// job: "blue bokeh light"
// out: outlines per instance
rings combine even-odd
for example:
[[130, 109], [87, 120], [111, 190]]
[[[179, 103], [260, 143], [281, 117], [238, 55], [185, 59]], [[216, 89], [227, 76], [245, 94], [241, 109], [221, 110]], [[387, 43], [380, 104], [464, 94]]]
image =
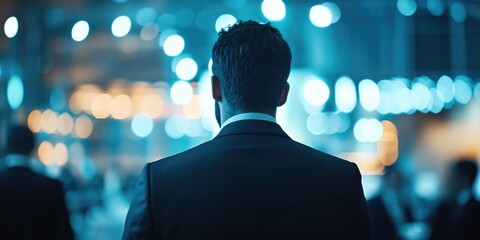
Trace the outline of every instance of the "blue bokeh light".
[[445, 10], [445, 5], [442, 0], [427, 0], [426, 6], [428, 10], [432, 15], [436, 16], [440, 16], [444, 14]]
[[376, 110], [378, 107], [380, 103], [380, 93], [379, 88], [375, 82], [369, 79], [365, 79], [365, 80], [360, 81], [358, 88], [359, 88], [359, 95], [360, 103], [365, 110], [370, 112]]
[[148, 136], [152, 131], [154, 126], [153, 121], [148, 115], [141, 113], [139, 114], [138, 114], [132, 119], [131, 126], [132, 131], [136, 136], [141, 137], [143, 138]]
[[53, 110], [59, 112], [63, 110], [63, 109], [66, 105], [66, 101], [67, 97], [65, 93], [62, 89], [57, 87], [53, 89], [50, 95], [50, 104]]
[[8, 82], [7, 89], [7, 99], [9, 104], [12, 109], [18, 109], [22, 103], [23, 102], [24, 92], [24, 88], [22, 80], [17, 76], [12, 76]]
[[337, 80], [337, 81], [335, 85], [335, 100], [337, 107], [339, 111], [347, 113], [351, 112], [355, 108], [357, 101], [356, 88], [354, 83], [350, 78], [346, 77], [342, 77]]
[[155, 22], [157, 15], [156, 10], [150, 7], [145, 7], [141, 9], [140, 9], [137, 14], [136, 17], [136, 21], [140, 26], [144, 26], [151, 23]]
[[465, 7], [462, 3], [458, 2], [455, 2], [451, 4], [450, 9], [450, 14], [452, 18], [455, 22], [462, 23], [466, 20], [467, 15], [467, 11]]
[[410, 16], [414, 14], [416, 12], [417, 8], [417, 4], [415, 0], [398, 0], [397, 3], [397, 7], [400, 13], [404, 15], [405, 16]]
[[472, 95], [471, 80], [465, 76], [461, 75], [455, 78], [454, 86], [455, 90], [455, 99], [458, 103], [462, 104], [466, 104], [470, 102]]

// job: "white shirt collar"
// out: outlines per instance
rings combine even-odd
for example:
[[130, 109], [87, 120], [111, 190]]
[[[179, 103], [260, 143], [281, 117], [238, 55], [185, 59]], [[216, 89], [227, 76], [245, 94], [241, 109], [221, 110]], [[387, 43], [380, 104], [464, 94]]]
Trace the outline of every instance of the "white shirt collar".
[[30, 161], [29, 157], [23, 155], [15, 154], [9, 154], [11, 155], [7, 155], [5, 159], [5, 163], [7, 167], [30, 167]]
[[272, 116], [264, 113], [248, 112], [250, 113], [243, 113], [235, 115], [229, 118], [222, 124], [221, 128], [223, 128], [229, 124], [233, 123], [234, 122], [246, 120], [258, 120], [267, 121], [271, 122], [276, 123], [276, 119]]

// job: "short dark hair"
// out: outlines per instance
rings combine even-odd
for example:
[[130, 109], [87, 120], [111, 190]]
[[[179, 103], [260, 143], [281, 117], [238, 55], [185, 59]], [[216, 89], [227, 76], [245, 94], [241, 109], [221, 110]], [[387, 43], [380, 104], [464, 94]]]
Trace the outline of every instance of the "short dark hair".
[[474, 159], [459, 159], [454, 165], [453, 163], [452, 169], [455, 174], [456, 177], [465, 179], [470, 186], [474, 186], [473, 185], [476, 179], [478, 171], [478, 167], [477, 164]]
[[212, 49], [212, 57], [213, 63], [212, 70], [214, 75], [219, 79], [223, 98], [232, 108], [253, 111], [262, 111], [275, 109], [280, 98], [290, 72], [291, 58], [291, 52], [288, 44], [283, 38], [279, 30], [271, 26], [270, 23], [263, 24], [252, 20], [240, 21], [226, 29], [220, 31], [219, 36]]
[[25, 126], [17, 125], [18, 126], [13, 126], [9, 128], [7, 138], [7, 148], [6, 150], [7, 154], [13, 154], [30, 155], [35, 145], [35, 138], [33, 132], [29, 128]]

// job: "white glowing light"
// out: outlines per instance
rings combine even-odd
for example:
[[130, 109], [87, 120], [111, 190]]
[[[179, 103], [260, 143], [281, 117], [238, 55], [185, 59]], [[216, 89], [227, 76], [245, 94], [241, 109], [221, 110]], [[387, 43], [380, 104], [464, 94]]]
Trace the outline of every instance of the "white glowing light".
[[338, 5], [332, 2], [326, 2], [322, 4], [322, 5], [328, 8], [329, 8], [332, 13], [332, 24], [338, 22], [340, 19], [341, 15], [341, 11]]
[[356, 89], [354, 84], [352, 80], [350, 78], [346, 77], [342, 77], [337, 80], [337, 81], [335, 85], [335, 100], [337, 107], [339, 111], [347, 113], [351, 112], [355, 108], [357, 101]]
[[166, 134], [171, 138], [176, 139], [180, 138], [185, 134], [181, 132], [180, 132], [177, 127], [177, 122], [178, 122], [180, 117], [178, 116], [173, 116], [171, 117], [170, 117], [166, 120], [164, 129], [165, 129]]
[[262, 2], [261, 9], [263, 14], [268, 20], [273, 21], [280, 21], [284, 19], [286, 14], [286, 7], [283, 1], [281, 0], [265, 0]]
[[395, 98], [396, 104], [399, 108], [400, 111], [405, 113], [410, 112], [413, 108], [413, 104], [412, 102], [410, 89], [404, 83], [400, 81], [399, 82], [397, 87], [396, 85]]
[[82, 20], [82, 21], [77, 22], [72, 28], [71, 35], [73, 40], [77, 41], [78, 42], [82, 41], [88, 36], [89, 32], [89, 24], [85, 21]]
[[444, 103], [448, 103], [452, 101], [454, 99], [455, 93], [454, 83], [452, 79], [449, 77], [444, 75], [439, 78], [439, 79], [437, 83], [437, 88], [436, 86], [438, 96]]
[[400, 110], [396, 107], [394, 95], [396, 89], [394, 89], [393, 83], [389, 80], [382, 80], [378, 82], [378, 87], [380, 91], [380, 98], [381, 100], [379, 106], [377, 107], [377, 111], [382, 114], [387, 114], [392, 113], [396, 114], [400, 113]]
[[317, 27], [323, 28], [327, 27], [331, 25], [333, 21], [333, 14], [331, 10], [327, 6], [321, 5], [315, 5], [310, 9], [309, 18], [312, 24]]
[[326, 83], [322, 80], [315, 77], [311, 78], [305, 82], [303, 89], [304, 98], [307, 103], [313, 106], [321, 106], [325, 104], [329, 98], [330, 94], [330, 91]]
[[328, 125], [329, 121], [328, 117], [324, 114], [322, 113], [318, 113], [320, 114], [309, 115], [307, 119], [307, 128], [309, 132], [315, 135], [321, 135], [326, 133], [328, 129]]
[[132, 119], [131, 126], [132, 132], [139, 137], [143, 138], [149, 135], [152, 131], [154, 126], [153, 121], [148, 115], [141, 113], [142, 114], [138, 114]]
[[184, 50], [185, 44], [184, 38], [177, 34], [167, 37], [163, 43], [163, 48], [166, 55], [171, 56], [176, 56], [180, 54]]
[[378, 87], [376, 83], [369, 79], [364, 79], [366, 80], [362, 80], [359, 84], [359, 93], [360, 103], [365, 110], [370, 112], [376, 110], [378, 107], [380, 103], [380, 92]]
[[182, 81], [176, 81], [172, 86], [170, 91], [170, 95], [172, 100], [175, 104], [181, 105], [185, 104], [189, 102], [193, 95], [193, 91], [192, 87], [188, 82]]
[[354, 137], [360, 142], [377, 142], [381, 137], [383, 133], [383, 127], [380, 121], [376, 119], [372, 118], [372, 119], [361, 118], [355, 123], [354, 128]]
[[224, 14], [220, 16], [219, 16], [216, 21], [215, 24], [215, 28], [217, 32], [219, 32], [223, 29], [235, 24], [237, 21], [237, 19], [233, 16], [229, 14]]
[[428, 110], [428, 109], [430, 101], [433, 101], [432, 98], [429, 88], [423, 84], [419, 82], [417, 82], [413, 84], [412, 89], [412, 102], [415, 108], [423, 112], [429, 111]]
[[470, 79], [464, 76], [461, 75], [457, 77], [456, 76], [454, 84], [455, 88], [455, 99], [458, 103], [462, 104], [466, 104], [471, 101], [472, 95], [472, 89], [470, 85]]
[[198, 71], [198, 67], [196, 62], [193, 59], [189, 58], [182, 58], [177, 64], [175, 70], [177, 77], [182, 80], [189, 80], [193, 79], [196, 75]]
[[10, 16], [6, 21], [4, 25], [4, 31], [5, 35], [9, 38], [13, 38], [17, 34], [19, 26], [17, 18], [14, 16]]
[[192, 137], [198, 137], [202, 134], [203, 130], [201, 120], [197, 119], [187, 119], [188, 121], [188, 123], [183, 125], [184, 129], [182, 129], [187, 136]]
[[118, 16], [113, 22], [111, 28], [112, 34], [117, 37], [122, 37], [128, 34], [131, 28], [131, 19], [126, 16]]

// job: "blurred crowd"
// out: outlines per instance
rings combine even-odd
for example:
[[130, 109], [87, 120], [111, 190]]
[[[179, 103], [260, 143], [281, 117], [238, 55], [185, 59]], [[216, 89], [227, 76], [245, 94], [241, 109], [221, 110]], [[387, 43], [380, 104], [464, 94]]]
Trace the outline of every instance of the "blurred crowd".
[[[480, 239], [480, 229], [477, 225], [480, 221], [480, 205], [474, 190], [474, 184], [477, 178], [478, 168], [475, 159], [455, 159], [448, 168], [437, 199], [425, 199], [414, 190], [413, 181], [415, 177], [413, 173], [405, 170], [399, 162], [386, 168], [381, 176], [381, 185], [376, 195], [369, 197], [368, 204], [373, 222], [375, 239], [386, 240], [416, 240], [429, 239], [433, 240], [448, 239]], [[98, 171], [93, 175], [87, 178], [83, 177], [67, 165], [56, 174], [65, 194], [65, 203], [68, 208], [70, 223], [77, 239], [107, 239], [113, 237], [120, 237], [126, 213], [137, 176], [130, 171]], [[9, 132], [7, 155], [2, 160], [2, 170], [0, 175], [3, 200], [10, 201], [4, 197], [16, 198], [20, 205], [23, 193], [39, 191], [42, 196], [41, 184], [32, 185], [30, 181], [39, 182], [34, 177], [23, 175], [26, 171], [39, 176], [52, 174], [37, 161], [30, 160], [29, 156], [34, 146], [34, 136], [27, 127], [13, 127]], [[29, 199], [32, 205], [39, 204], [45, 208], [50, 204], [55, 204], [58, 209], [58, 201], [41, 199]], [[19, 217], [19, 221], [24, 218], [24, 212], [20, 211], [21, 207], [10, 206], [10, 211], [14, 211]], [[53, 229], [50, 221], [44, 221], [45, 226], [38, 222], [33, 222], [38, 228]], [[0, 217], [2, 228], [16, 222]], [[10, 226], [13, 230], [16, 226]]]
[[377, 195], [368, 201], [369, 207], [374, 225], [374, 232], [376, 239], [429, 239], [433, 240], [448, 239], [480, 239], [480, 229], [477, 225], [480, 221], [480, 203], [475, 196], [474, 185], [478, 170], [475, 159], [458, 159], [449, 166], [445, 180], [441, 185], [441, 193], [435, 202], [418, 196], [413, 189], [412, 181], [414, 177], [412, 173], [403, 171], [400, 167], [393, 165], [387, 168], [382, 177], [381, 189]]

